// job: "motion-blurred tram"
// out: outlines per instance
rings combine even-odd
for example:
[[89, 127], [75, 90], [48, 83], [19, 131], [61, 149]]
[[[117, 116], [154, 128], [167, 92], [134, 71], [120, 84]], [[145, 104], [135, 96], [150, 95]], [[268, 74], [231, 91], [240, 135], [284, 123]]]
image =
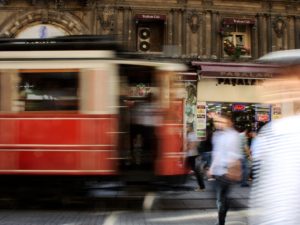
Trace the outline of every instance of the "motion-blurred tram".
[[[86, 42], [78, 39], [54, 39], [43, 40], [9, 40], [0, 41], [0, 174], [7, 176], [45, 176], [98, 177], [96, 178], [131, 176], [132, 179], [169, 178], [184, 177], [187, 171], [184, 165], [184, 95], [182, 95], [182, 87], [176, 80], [176, 74], [186, 69], [184, 64], [119, 57], [118, 52], [111, 42], [96, 41], [92, 39]], [[135, 121], [141, 119], [148, 120], [151, 130]], [[148, 103], [150, 95], [155, 105], [152, 109]], [[138, 108], [146, 104], [145, 112]]]

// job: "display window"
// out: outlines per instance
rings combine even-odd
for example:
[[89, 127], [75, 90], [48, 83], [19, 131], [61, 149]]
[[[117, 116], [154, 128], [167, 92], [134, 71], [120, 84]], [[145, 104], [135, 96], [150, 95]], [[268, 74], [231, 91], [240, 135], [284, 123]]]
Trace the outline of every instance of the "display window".
[[225, 113], [231, 115], [233, 119], [234, 127], [238, 130], [242, 128], [255, 131], [259, 130], [262, 126], [271, 121], [271, 106], [267, 104], [251, 103], [236, 103], [216, 102], [207, 102], [207, 115], [214, 114], [221, 114]]

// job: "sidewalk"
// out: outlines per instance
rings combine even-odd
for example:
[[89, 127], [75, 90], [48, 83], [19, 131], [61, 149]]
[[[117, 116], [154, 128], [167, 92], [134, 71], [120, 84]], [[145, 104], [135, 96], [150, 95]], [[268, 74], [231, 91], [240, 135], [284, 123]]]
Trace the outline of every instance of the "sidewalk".
[[[101, 190], [97, 189], [91, 192], [90, 198], [94, 200], [94, 201], [101, 200], [102, 203], [105, 198], [106, 207], [111, 208], [117, 208], [122, 206], [131, 207], [134, 205], [139, 205], [144, 208], [151, 210], [153, 209], [166, 210], [195, 209], [216, 209], [216, 198], [214, 190], [214, 181], [205, 181], [206, 187], [205, 191], [201, 192], [193, 191], [197, 186], [196, 181], [193, 176], [191, 176], [184, 185], [173, 189], [144, 192], [139, 186], [130, 188], [121, 188], [113, 190], [112, 188], [101, 188]], [[250, 189], [249, 187], [242, 187], [238, 184], [234, 184], [229, 195], [231, 208], [236, 209], [243, 209], [248, 208], [248, 201]], [[114, 199], [119, 201], [117, 203]]]
[[[162, 209], [209, 209], [216, 208], [216, 198], [214, 190], [214, 181], [205, 181], [206, 187], [205, 191], [199, 193], [193, 190], [197, 187], [196, 180], [191, 177], [185, 185], [187, 189], [191, 189], [188, 191], [175, 191], [161, 192], [159, 196], [160, 201]], [[238, 184], [234, 184], [229, 195], [230, 200], [231, 208], [248, 208], [248, 201], [251, 187], [242, 187]]]

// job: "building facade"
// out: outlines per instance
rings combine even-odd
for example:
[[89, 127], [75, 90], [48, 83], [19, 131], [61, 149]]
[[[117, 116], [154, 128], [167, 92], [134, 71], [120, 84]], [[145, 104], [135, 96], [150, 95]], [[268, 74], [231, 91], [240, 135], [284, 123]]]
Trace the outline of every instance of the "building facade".
[[[0, 0], [0, 36], [16, 38], [41, 38], [64, 35], [113, 35], [122, 41], [129, 51], [136, 52], [151, 57], [165, 56], [174, 59], [179, 59], [191, 66], [191, 73], [184, 75], [188, 94], [187, 99], [194, 99], [187, 106], [187, 120], [196, 124], [199, 137], [204, 137], [207, 122], [208, 112], [217, 112], [222, 109], [231, 111], [237, 115], [237, 122], [247, 119], [249, 127], [257, 129], [259, 123], [269, 121], [274, 113], [272, 106], [257, 105], [260, 101], [255, 88], [265, 80], [272, 77], [272, 68], [266, 70], [251, 63], [268, 52], [279, 50], [300, 48], [300, 2], [295, 0], [167, 0], [163, 1], [159, 0], [148, 1], [140, 0], [29, 0]], [[292, 110], [291, 106], [276, 106], [276, 112], [283, 112], [287, 109], [289, 114]]]
[[130, 50], [148, 54], [164, 54], [168, 56], [189, 59], [221, 61], [251, 61], [273, 50], [300, 48], [299, 36], [300, 28], [300, 2], [293, 0], [242, 0], [238, 1], [230, 0], [169, 0], [163, 1], [157, 0], [149, 2], [137, 0], [116, 0], [112, 1], [94, 0], [52, 0], [46, 1], [26, 0], [20, 1], [0, 0], [0, 35], [7, 37], [26, 37], [31, 33], [38, 32], [34, 36], [44, 37], [48, 35], [67, 34], [112, 34], [121, 38]]

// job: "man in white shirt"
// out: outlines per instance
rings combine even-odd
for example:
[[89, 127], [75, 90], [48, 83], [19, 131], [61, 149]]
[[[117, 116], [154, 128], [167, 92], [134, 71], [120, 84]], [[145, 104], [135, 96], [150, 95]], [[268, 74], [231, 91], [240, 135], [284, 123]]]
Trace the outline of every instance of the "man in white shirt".
[[[297, 108], [300, 104], [300, 67], [299, 64], [288, 67], [284, 67], [283, 74], [276, 79], [272, 79], [264, 83], [264, 91], [262, 94], [263, 98], [266, 103], [275, 103], [284, 105], [293, 106], [295, 115], [291, 115], [292, 111], [286, 111], [290, 113], [283, 113], [281, 119], [274, 120], [262, 127], [254, 141], [252, 146], [253, 150], [253, 158], [254, 162], [259, 162], [255, 166], [254, 180], [250, 196], [250, 205], [251, 213], [249, 217], [249, 224], [254, 225], [296, 225], [300, 224], [300, 203], [299, 199], [300, 181], [300, 116]], [[299, 53], [297, 57], [294, 62], [300, 63]], [[294, 61], [288, 57], [284, 56], [292, 62]]]
[[212, 159], [212, 163], [208, 173], [209, 176], [214, 176], [216, 180], [215, 183], [217, 203], [218, 213], [218, 221], [217, 225], [224, 225], [225, 223], [226, 215], [229, 207], [228, 196], [232, 182], [226, 176], [229, 165], [234, 162], [241, 159], [242, 155], [241, 148], [241, 140], [238, 132], [233, 129], [233, 125], [230, 117], [224, 115], [220, 116], [214, 116], [214, 124], [217, 130], [213, 135], [212, 144], [213, 144]]

